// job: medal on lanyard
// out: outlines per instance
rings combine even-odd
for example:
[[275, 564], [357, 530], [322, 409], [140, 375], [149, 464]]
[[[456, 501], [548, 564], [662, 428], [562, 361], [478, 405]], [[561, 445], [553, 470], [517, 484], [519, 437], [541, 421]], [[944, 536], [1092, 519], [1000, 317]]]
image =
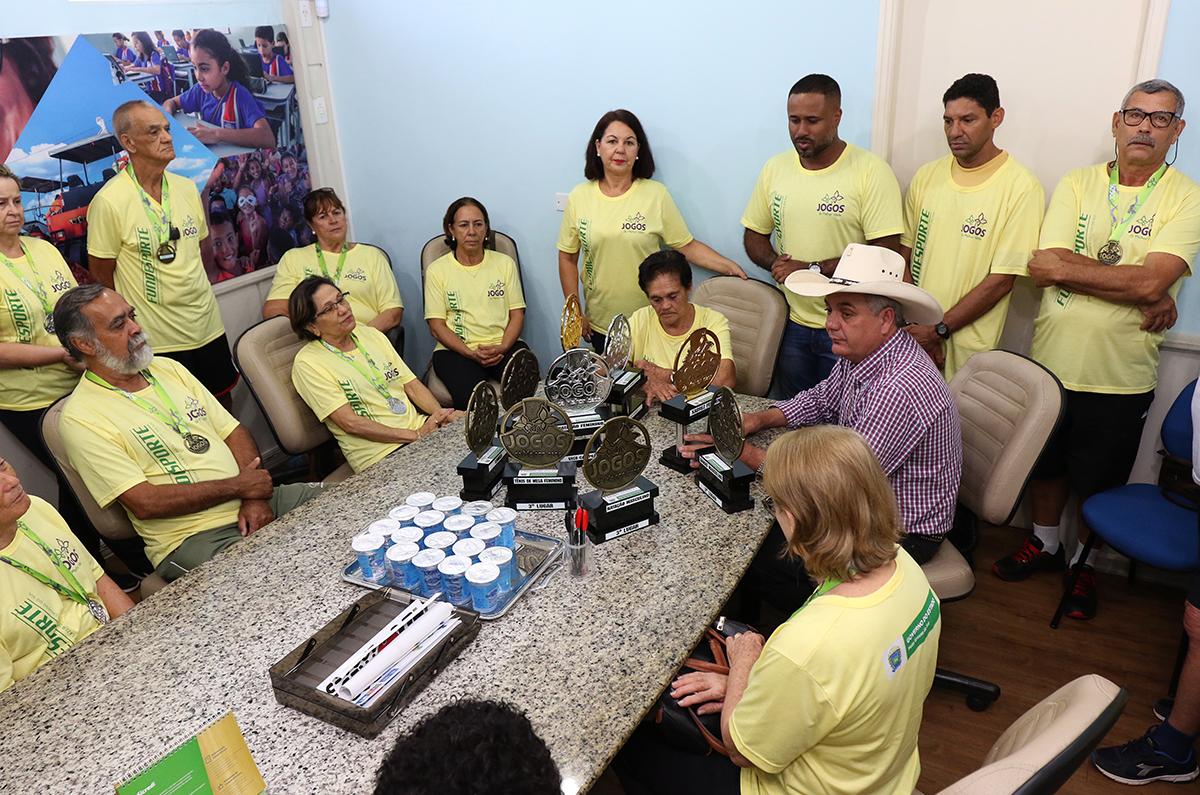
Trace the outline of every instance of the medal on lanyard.
[[1119, 167], [1115, 163], [1110, 171], [1107, 197], [1112, 225], [1108, 241], [1101, 246], [1097, 253], [1097, 259], [1104, 265], [1117, 265], [1124, 255], [1119, 240], [1127, 230], [1134, 216], [1154, 190], [1168, 167], [1165, 163], [1150, 177], [1129, 206], [1125, 216], [1118, 222], [1117, 211]]
[[90, 370], [84, 375], [91, 381], [111, 391], [117, 392], [145, 411], [155, 416], [179, 434], [187, 450], [194, 454], [202, 454], [208, 451], [211, 445], [208, 439], [200, 434], [192, 432], [188, 429], [187, 422], [167, 392], [148, 370], [142, 370], [141, 374], [153, 388], [157, 396], [167, 409], [166, 414], [156, 406], [140, 397], [110, 384]]
[[407, 412], [407, 405], [401, 400], [392, 395], [387, 386], [386, 379], [376, 364], [354, 335], [351, 335], [357, 350], [363, 357], [371, 369], [371, 372], [364, 370], [356, 361], [322, 339], [321, 344], [329, 351], [342, 358], [370, 383], [385, 400], [390, 411], [395, 414], [402, 415]]
[[53, 308], [49, 300], [46, 289], [23, 242], [20, 244], [28, 270], [35, 282], [31, 283], [29, 279], [19, 271], [16, 265], [4, 255], [0, 253], [0, 259], [14, 276], [29, 290], [37, 297], [42, 306], [44, 314], [43, 325], [47, 333], [53, 334], [55, 330], [53, 318]]
[[1, 555], [0, 560], [19, 570], [71, 600], [85, 606], [98, 623], [104, 624], [111, 620], [106, 608], [99, 599], [88, 594], [71, 571], [62, 561], [60, 556], [36, 535], [24, 521], [18, 519], [17, 524], [20, 531], [40, 548], [48, 557], [66, 583], [65, 585], [50, 578], [20, 561]]
[[162, 211], [161, 216], [153, 210], [148, 196], [138, 181], [134, 172], [132, 164], [128, 164], [126, 170], [138, 191], [146, 216], [149, 220], [159, 242], [155, 257], [164, 264], [170, 264], [176, 257], [176, 248], [173, 241], [179, 240], [180, 234], [178, 228], [171, 224], [171, 210], [169, 190], [169, 185], [164, 172], [161, 189], [162, 199], [161, 205]]
[[321, 245], [317, 242], [315, 248], [318, 261], [324, 276], [332, 280], [335, 284], [340, 284], [341, 278], [348, 249], [348, 244], [343, 243], [339, 256], [335, 275], [331, 277], [326, 263]]

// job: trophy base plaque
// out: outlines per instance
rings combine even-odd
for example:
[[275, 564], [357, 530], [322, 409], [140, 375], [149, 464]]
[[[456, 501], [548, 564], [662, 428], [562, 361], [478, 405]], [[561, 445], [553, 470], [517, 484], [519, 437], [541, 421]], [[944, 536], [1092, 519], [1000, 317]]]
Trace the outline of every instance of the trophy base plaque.
[[647, 379], [643, 371], [634, 369], [623, 372], [620, 376], [614, 377], [613, 384], [606, 402], [613, 416], [627, 416], [635, 419], [645, 414], [646, 410], [644, 391], [642, 389]]
[[658, 523], [659, 515], [654, 509], [654, 500], [659, 492], [658, 486], [643, 476], [638, 476], [634, 482], [625, 488], [609, 494], [597, 490], [581, 495], [580, 504], [588, 514], [588, 534], [593, 542], [599, 544]]
[[682, 474], [692, 474], [691, 459], [685, 458], [678, 452], [678, 446], [682, 444], [684, 435], [689, 432], [689, 426], [707, 419], [715, 391], [710, 388], [697, 396], [688, 400], [681, 394], [661, 404], [659, 411], [660, 416], [677, 426], [676, 444], [664, 449], [658, 460], [661, 464]]
[[750, 497], [749, 490], [756, 473], [740, 460], [734, 460], [732, 464], [728, 464], [717, 455], [714, 448], [708, 448], [696, 452], [700, 465], [696, 472], [698, 488], [713, 502], [725, 512], [731, 514], [750, 509], [754, 506], [754, 500]]
[[511, 461], [505, 466], [502, 480], [506, 488], [506, 506], [518, 510], [564, 510], [575, 505], [577, 501], [576, 480], [577, 469], [575, 463], [561, 460], [556, 465], [544, 468], [521, 467], [518, 463]]
[[457, 467], [457, 472], [462, 478], [463, 487], [459, 493], [460, 498], [465, 501], [482, 500], [490, 500], [498, 491], [503, 484], [503, 477], [508, 456], [503, 447], [494, 441], [492, 446], [478, 457], [473, 453], [468, 454]]
[[586, 446], [593, 433], [614, 415], [608, 406], [601, 405], [592, 410], [579, 412], [567, 411], [572, 425], [574, 440], [570, 451], [562, 460], [578, 464], [582, 463]]

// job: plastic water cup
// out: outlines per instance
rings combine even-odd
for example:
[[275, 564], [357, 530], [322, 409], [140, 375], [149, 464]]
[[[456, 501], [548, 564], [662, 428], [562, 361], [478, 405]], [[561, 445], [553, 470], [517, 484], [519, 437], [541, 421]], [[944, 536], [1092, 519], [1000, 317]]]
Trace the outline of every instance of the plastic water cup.
[[500, 526], [502, 531], [500, 545], [515, 549], [515, 538], [517, 511], [508, 507], [499, 507], [488, 513], [486, 517], [488, 522], [493, 522]]
[[382, 536], [370, 534], [363, 534], [354, 538], [352, 542], [352, 548], [356, 555], [362, 575], [365, 579], [375, 582], [381, 582], [386, 580], [387, 574], [385, 555], [386, 546], [385, 540]]
[[386, 546], [390, 546], [392, 542], [391, 537], [393, 532], [401, 527], [398, 521], [388, 518], [373, 521], [365, 530], [365, 534], [380, 535], [385, 539]]
[[441, 591], [450, 603], [459, 606], [464, 606], [471, 602], [471, 596], [468, 590], [465, 575], [468, 570], [472, 565], [472, 561], [466, 557], [453, 555], [443, 559], [438, 567], [438, 571], [441, 576]]
[[401, 526], [411, 526], [416, 515], [422, 510], [414, 505], [404, 504], [393, 507], [388, 513], [388, 517], [399, 522]]
[[426, 535], [440, 531], [445, 517], [439, 511], [428, 510], [420, 512], [414, 519], [414, 525], [422, 530]]
[[486, 547], [486, 543], [482, 540], [477, 538], [467, 537], [459, 540], [453, 545], [452, 549], [454, 555], [472, 558], [477, 558]]
[[457, 538], [461, 539], [469, 537], [469, 532], [472, 526], [476, 524], [475, 518], [461, 514], [446, 517], [443, 523], [443, 529], [448, 532], [453, 532]]
[[425, 598], [441, 591], [441, 576], [437, 568], [446, 557], [443, 551], [439, 549], [422, 549], [411, 560], [411, 564], [418, 574], [417, 590], [413, 592]]
[[512, 550], [506, 547], [494, 546], [485, 548], [478, 556], [479, 562], [493, 564], [499, 569], [500, 575], [498, 582], [502, 592], [506, 593], [512, 589], [513, 585], [519, 581], [520, 575], [517, 565], [516, 556]]
[[412, 558], [420, 551], [417, 544], [408, 542], [393, 544], [385, 554], [391, 585], [398, 588], [410, 589], [417, 579], [417, 575], [411, 564]]
[[463, 500], [456, 496], [450, 495], [440, 497], [434, 500], [432, 504], [432, 509], [440, 511], [447, 516], [454, 515], [460, 513], [463, 504]]
[[472, 606], [480, 613], [491, 613], [497, 609], [501, 593], [501, 589], [499, 584], [500, 572], [495, 564], [481, 562], [472, 565], [466, 572], [466, 578]]
[[437, 496], [431, 492], [417, 492], [408, 496], [404, 502], [409, 505], [417, 508], [422, 511], [429, 510]]
[[424, 537], [423, 531], [419, 528], [410, 525], [401, 527], [392, 533], [391, 538], [393, 544], [411, 543], [415, 544], [419, 547]]
[[426, 548], [441, 550], [448, 555], [448, 551], [458, 539], [454, 533], [446, 531], [441, 531], [425, 535], [424, 542]]
[[474, 525], [470, 531], [471, 537], [483, 540], [488, 547], [499, 545], [503, 530], [498, 524], [490, 521]]
[[464, 515], [475, 517], [477, 522], [484, 521], [486, 514], [493, 510], [495, 506], [490, 502], [486, 500], [470, 501], [463, 504], [461, 511]]

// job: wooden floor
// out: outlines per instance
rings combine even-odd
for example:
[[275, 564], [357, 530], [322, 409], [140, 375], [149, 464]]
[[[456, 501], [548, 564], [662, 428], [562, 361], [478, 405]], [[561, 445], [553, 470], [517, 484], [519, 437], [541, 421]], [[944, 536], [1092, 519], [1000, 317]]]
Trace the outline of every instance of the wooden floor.
[[[1000, 700], [983, 713], [970, 712], [960, 695], [936, 688], [926, 703], [920, 738], [922, 770], [920, 790], [932, 795], [977, 768], [995, 740], [1021, 714], [1063, 684], [1080, 675], [1096, 672], [1130, 691], [1125, 711], [1103, 745], [1119, 744], [1140, 735], [1156, 721], [1151, 710], [1153, 702], [1165, 694], [1180, 639], [1183, 592], [1107, 575], [1099, 575], [1100, 611], [1090, 623], [1064, 619], [1057, 631], [1047, 626], [1061, 591], [1061, 575], [1044, 573], [1021, 583], [1004, 583], [989, 572], [992, 561], [1018, 546], [1025, 531], [1000, 528], [986, 530], [976, 554], [976, 589], [969, 598], [944, 605], [939, 665], [997, 683], [1003, 691]], [[1059, 792], [1074, 795], [1129, 794], [1131, 787], [1112, 782], [1086, 763]], [[1194, 785], [1150, 784], [1132, 791], [1200, 793], [1200, 781]]]

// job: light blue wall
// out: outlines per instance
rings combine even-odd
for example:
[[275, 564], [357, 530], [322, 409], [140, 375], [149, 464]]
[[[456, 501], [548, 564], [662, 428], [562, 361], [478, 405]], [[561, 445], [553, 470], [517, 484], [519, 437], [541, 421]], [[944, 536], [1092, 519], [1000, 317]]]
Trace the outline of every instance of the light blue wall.
[[[1200, 49], [1196, 45], [1196, 34], [1200, 29], [1200, 3], [1185, 1], [1172, 2], [1167, 23], [1158, 75], [1172, 82], [1181, 89], [1187, 102], [1185, 117], [1190, 123], [1179, 140], [1177, 160], [1174, 165], [1195, 180], [1200, 181]], [[1200, 280], [1196, 274], [1186, 280], [1178, 300], [1179, 319], [1174, 331], [1200, 336]], [[1193, 262], [1193, 274], [1197, 266]]]
[[419, 271], [419, 248], [438, 231], [446, 206], [459, 195], [474, 195], [488, 207], [494, 227], [513, 234], [520, 249], [530, 311], [525, 335], [545, 367], [559, 348], [557, 326], [562, 304], [555, 245], [561, 214], [554, 210], [554, 195], [582, 181], [583, 149], [596, 118], [613, 107], [628, 107], [640, 116], [652, 145], [660, 178], [669, 188], [695, 236], [752, 269], [741, 248], [740, 215], [763, 161], [788, 146], [785, 99], [792, 82], [810, 71], [828, 72], [840, 81], [844, 95], [843, 138], [868, 146], [874, 87], [877, 3], [860, 2], [823, 5], [790, 2], [706, 3], [685, 0], [609, 5], [539, 2], [378, 3], [346, 0], [334, 4], [326, 28], [326, 47], [355, 237], [384, 246], [391, 254], [405, 302], [409, 365], [423, 369], [432, 346], [424, 320]]
[[11, 37], [96, 33], [118, 31], [128, 32], [135, 29], [168, 29], [208, 26], [233, 26], [273, 24], [282, 21], [281, 0], [198, 1], [173, 3], [119, 2], [72, 2], [68, 0], [1, 0], [0, 36]]

